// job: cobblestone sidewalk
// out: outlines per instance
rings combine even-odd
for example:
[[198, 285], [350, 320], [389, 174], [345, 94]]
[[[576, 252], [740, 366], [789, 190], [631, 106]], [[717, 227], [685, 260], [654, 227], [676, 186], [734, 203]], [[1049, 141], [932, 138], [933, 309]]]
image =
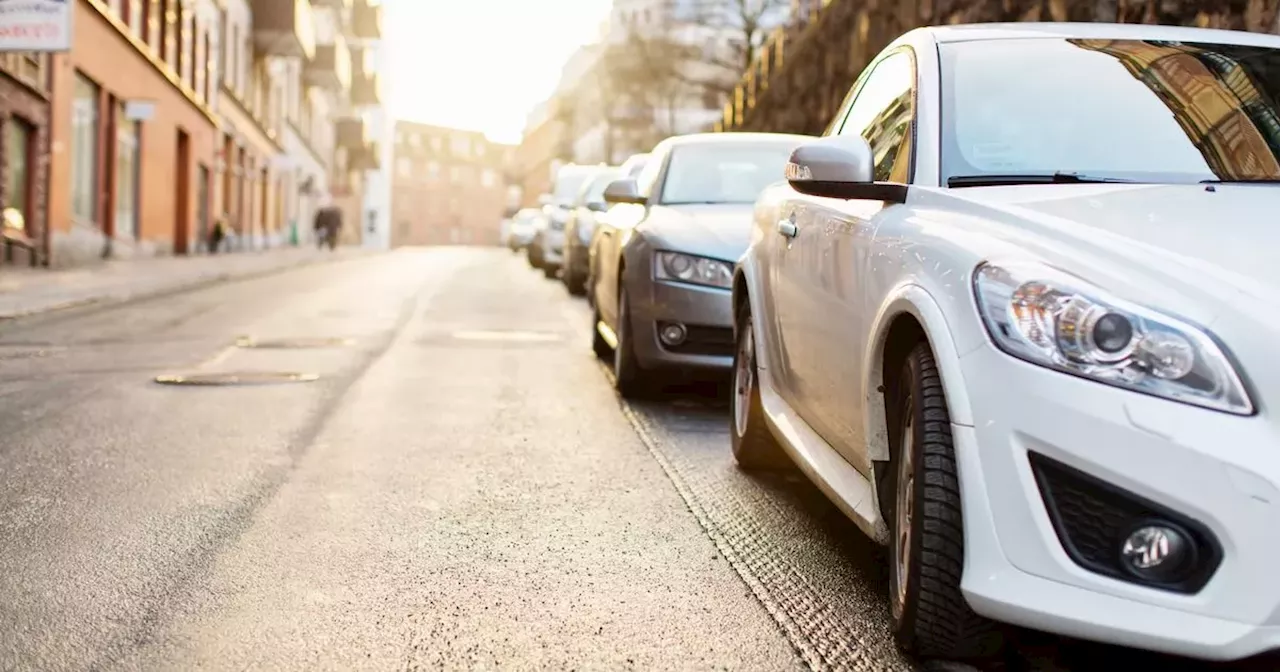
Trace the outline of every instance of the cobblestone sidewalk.
[[34, 269], [8, 266], [0, 267], [0, 320], [18, 318], [82, 305], [116, 302], [179, 291], [217, 282], [277, 272], [314, 263], [347, 259], [374, 253], [361, 248], [351, 247], [330, 251], [300, 248], [194, 257], [175, 257], [112, 261], [96, 266], [63, 270]]

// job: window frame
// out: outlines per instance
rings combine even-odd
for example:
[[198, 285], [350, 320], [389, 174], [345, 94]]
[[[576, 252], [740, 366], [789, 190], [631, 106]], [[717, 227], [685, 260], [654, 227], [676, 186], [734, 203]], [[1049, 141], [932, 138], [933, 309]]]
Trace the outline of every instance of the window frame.
[[911, 141], [906, 178], [904, 184], [915, 184], [919, 144], [918, 140], [920, 83], [919, 60], [914, 48], [909, 45], [902, 45], [882, 53], [865, 68], [841, 106], [840, 111], [824, 133], [824, 137], [845, 135], [845, 126], [858, 99], [878, 68], [892, 58], [905, 53], [910, 63], [911, 80], [910, 91], [911, 116], [910, 127], [906, 137]]

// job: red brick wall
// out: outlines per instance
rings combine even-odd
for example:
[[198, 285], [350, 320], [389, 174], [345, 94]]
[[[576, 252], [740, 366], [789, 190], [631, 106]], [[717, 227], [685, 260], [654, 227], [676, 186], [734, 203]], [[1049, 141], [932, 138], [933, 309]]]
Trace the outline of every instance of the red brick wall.
[[[47, 191], [49, 168], [49, 103], [42, 95], [4, 74], [0, 74], [0, 207], [5, 207], [10, 202], [12, 195], [8, 193], [8, 137], [5, 126], [15, 116], [34, 126], [35, 133], [32, 141], [34, 148], [28, 178], [31, 188], [28, 198], [29, 214], [25, 221], [27, 235], [46, 249], [47, 240], [48, 196]], [[30, 261], [26, 252], [15, 248], [13, 260], [15, 264], [27, 265]], [[0, 265], [7, 263], [0, 254]]]

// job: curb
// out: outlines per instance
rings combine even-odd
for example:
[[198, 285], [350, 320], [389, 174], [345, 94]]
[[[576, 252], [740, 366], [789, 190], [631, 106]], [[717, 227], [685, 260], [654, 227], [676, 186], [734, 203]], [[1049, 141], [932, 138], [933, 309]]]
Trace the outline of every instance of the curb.
[[345, 262], [382, 253], [378, 251], [361, 251], [335, 258], [322, 256], [310, 257], [297, 262], [239, 273], [227, 271], [220, 272], [158, 287], [124, 294], [107, 294], [70, 300], [15, 312], [0, 313], [0, 325], [28, 318], [67, 311], [77, 308], [118, 306], [146, 300], [166, 297], [210, 287], [227, 282], [256, 279], [320, 264]]

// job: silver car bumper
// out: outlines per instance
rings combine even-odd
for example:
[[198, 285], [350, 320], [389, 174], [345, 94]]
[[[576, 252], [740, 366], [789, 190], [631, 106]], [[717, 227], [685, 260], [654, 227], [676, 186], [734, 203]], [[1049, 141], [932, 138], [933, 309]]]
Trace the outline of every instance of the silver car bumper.
[[[647, 279], [629, 286], [631, 325], [634, 351], [638, 362], [644, 369], [681, 368], [715, 370], [729, 370], [732, 366], [734, 346], [731, 290]], [[663, 342], [660, 333], [664, 326], [677, 324], [683, 327], [685, 334], [683, 341], [677, 344]]]

